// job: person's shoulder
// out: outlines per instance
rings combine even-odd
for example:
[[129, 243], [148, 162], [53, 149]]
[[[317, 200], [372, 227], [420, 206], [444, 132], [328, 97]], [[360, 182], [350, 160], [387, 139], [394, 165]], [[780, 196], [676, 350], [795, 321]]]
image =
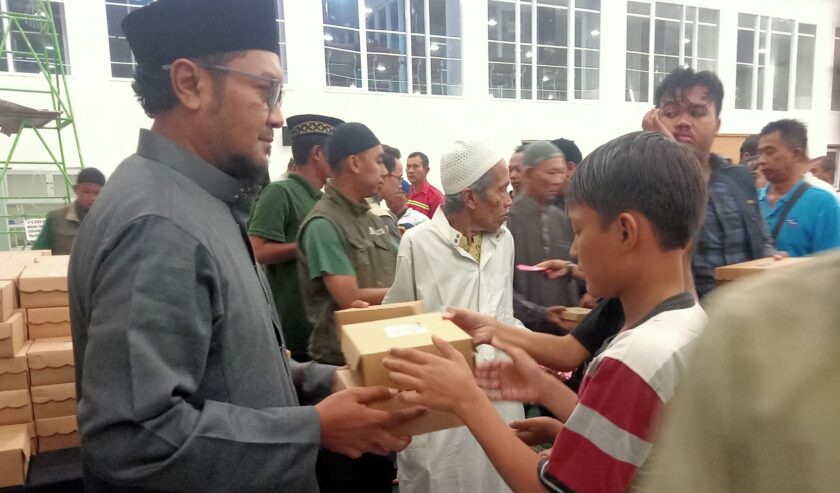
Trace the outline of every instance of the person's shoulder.
[[695, 302], [692, 306], [664, 311], [654, 316], [638, 326], [619, 335], [614, 342], [613, 346], [608, 350], [614, 357], [633, 360], [640, 363], [653, 364], [662, 363], [689, 344], [701, 334], [708, 320], [704, 310]]
[[829, 191], [828, 189], [811, 185], [804, 195], [810, 198], [808, 199], [821, 207], [829, 207], [840, 208], [840, 203], [837, 199], [837, 195], [833, 191]]
[[436, 197], [442, 200], [444, 196], [441, 190], [440, 190], [433, 185], [429, 183], [429, 191]]

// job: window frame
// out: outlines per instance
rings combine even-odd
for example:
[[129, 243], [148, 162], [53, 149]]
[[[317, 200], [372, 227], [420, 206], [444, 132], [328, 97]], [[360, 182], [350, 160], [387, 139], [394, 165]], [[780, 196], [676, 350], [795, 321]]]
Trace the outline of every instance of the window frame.
[[831, 98], [829, 107], [831, 112], [840, 112], [840, 26], [834, 28], [834, 48], [832, 70], [833, 68], [832, 77]]
[[[6, 49], [6, 53], [1, 58], [7, 65], [5, 70], [0, 69], [0, 73], [4, 76], [39, 76], [43, 73], [40, 70], [33, 72], [22, 71], [15, 69], [15, 61], [26, 63], [35, 63], [19, 59], [12, 51], [12, 38], [10, 30], [10, 23], [9, 19], [4, 17], [0, 21], [2, 23], [0, 37], [5, 37], [8, 44]], [[53, 3], [60, 4], [62, 9], [61, 18], [62, 21], [61, 32], [58, 32], [58, 26], [56, 26], [56, 34], [60, 37], [59, 42], [63, 43], [61, 52], [63, 71], [63, 75], [67, 76], [71, 75], [72, 67], [70, 60], [69, 37], [67, 26], [67, 6], [70, 1], [62, 0], [44, 0], [45, 3]], [[11, 12], [8, 6], [9, 0], [0, 0], [0, 11]], [[56, 66], [52, 66], [55, 71], [49, 73], [54, 74], [58, 73]], [[56, 14], [53, 10], [53, 20], [55, 21]], [[54, 6], [50, 5], [51, 10]]]
[[[365, 0], [356, 0], [357, 4], [358, 27], [349, 27], [326, 23], [324, 19], [324, 4], [325, 0], [321, 0], [321, 15], [323, 52], [325, 56], [324, 65], [324, 87], [331, 91], [346, 91], [382, 94], [440, 97], [448, 98], [463, 97], [464, 88], [463, 55], [463, 0], [453, 0], [457, 5], [459, 16], [458, 36], [440, 35], [433, 34], [431, 29], [430, 0], [422, 0], [423, 14], [423, 32], [415, 32], [412, 28], [412, 0], [403, 0], [403, 8], [402, 19], [404, 23], [404, 30], [400, 31], [384, 29], [371, 29], [367, 27]], [[376, 79], [369, 77], [369, 56], [378, 54], [397, 57], [405, 60], [405, 81], [398, 81], [400, 88], [404, 87], [406, 91], [379, 91], [371, 88], [371, 82]], [[329, 85], [330, 74], [326, 57], [327, 49], [358, 55], [360, 88], [353, 84], [349, 86]], [[443, 85], [432, 80], [432, 60], [441, 60], [458, 62], [460, 72], [459, 82], [455, 95], [449, 92], [455, 85], [447, 84], [447, 94], [433, 94], [433, 87]], [[368, 32], [404, 37], [405, 43], [405, 53], [394, 54], [374, 52], [368, 50]], [[327, 29], [341, 29], [358, 33], [359, 43], [359, 51], [331, 47], [326, 44]], [[432, 38], [457, 41], [459, 45], [458, 57], [453, 57], [447, 51], [447, 56], [433, 56], [431, 47], [433, 43]], [[425, 63], [425, 79], [423, 84], [414, 82], [414, 62], [418, 58]], [[413, 41], [415, 37], [423, 37], [424, 54], [414, 55]]]
[[[600, 34], [603, 17], [603, 0], [599, 1], [599, 10], [577, 5], [577, 0], [566, 0], [566, 5], [559, 5], [543, 0], [487, 0], [488, 24], [491, 18], [490, 1], [513, 5], [514, 9], [514, 42], [487, 38], [487, 50], [488, 90], [490, 98], [502, 100], [574, 102], [601, 100], [601, 88], [602, 62]], [[566, 38], [564, 45], [550, 45], [539, 42], [539, 8], [549, 8], [566, 11]], [[565, 98], [554, 99], [552, 94], [545, 98], [540, 98], [539, 93], [545, 91], [539, 88], [538, 74], [541, 67], [565, 70]], [[594, 13], [598, 15], [598, 49], [578, 46], [576, 38], [576, 22], [578, 12]], [[514, 97], [507, 97], [503, 95], [509, 88], [491, 86], [490, 68], [494, 64], [514, 65]], [[578, 90], [577, 70], [584, 71], [598, 70], [598, 79], [597, 96], [593, 98], [578, 97], [577, 93], [585, 92], [582, 82]], [[566, 50], [565, 65], [539, 64], [539, 50], [542, 48]], [[514, 62], [495, 62], [490, 59], [491, 44], [506, 45], [514, 45]], [[576, 64], [577, 52], [581, 52], [581, 61], [585, 52], [598, 54], [598, 69]], [[530, 41], [526, 42], [522, 40], [522, 8], [530, 8]], [[530, 97], [522, 98], [523, 67], [530, 67], [530, 87], [523, 90], [530, 92]], [[527, 63], [523, 63], [524, 48], [531, 48], [531, 57], [527, 57]], [[558, 89], [550, 89], [549, 92], [562, 92]], [[498, 89], [500, 96], [494, 94]]]

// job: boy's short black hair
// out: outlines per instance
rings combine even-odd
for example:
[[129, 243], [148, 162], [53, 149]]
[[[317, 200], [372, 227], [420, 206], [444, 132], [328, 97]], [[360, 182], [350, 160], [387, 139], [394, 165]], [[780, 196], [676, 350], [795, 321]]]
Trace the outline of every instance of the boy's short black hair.
[[[383, 145], [382, 161], [386, 168], [389, 173], [393, 173], [396, 167], [396, 159], [399, 158], [399, 150], [395, 148], [385, 145]], [[396, 153], [392, 152], [396, 150]]]
[[306, 164], [309, 158], [310, 153], [316, 146], [320, 146], [323, 151], [328, 136], [324, 134], [314, 134], [298, 135], [292, 141], [292, 155], [295, 162], [299, 167]]
[[396, 159], [400, 159], [402, 157], [401, 152], [399, 149], [391, 146], [385, 145], [383, 143], [383, 151], [384, 153], [389, 155]]
[[664, 250], [683, 249], [691, 240], [701, 224], [707, 201], [706, 187], [699, 162], [689, 148], [654, 132], [634, 132], [615, 139], [599, 147], [583, 160], [571, 180], [568, 197], [570, 208], [581, 205], [594, 209], [601, 217], [605, 229], [623, 212], [636, 211], [644, 215], [651, 223], [660, 246]]
[[410, 153], [408, 157], [409, 158], [416, 157], [420, 157], [421, 160], [424, 168], [429, 169], [429, 160], [428, 156], [421, 152], [417, 151]]
[[757, 153], [759, 137], [761, 137], [757, 134], [754, 134], [747, 137], [742, 144], [740, 148], [740, 154], [748, 153], [752, 156], [755, 156]]
[[77, 176], [76, 183], [77, 185], [85, 183], [94, 184], [104, 186], [106, 181], [104, 174], [99, 170], [95, 168], [83, 168]]
[[659, 108], [663, 97], [667, 97], [675, 99], [680, 99], [680, 93], [686, 90], [699, 85], [707, 88], [707, 99], [711, 101], [715, 104], [716, 117], [720, 115], [724, 94], [723, 84], [715, 73], [708, 71], [695, 72], [690, 68], [678, 67], [668, 74], [662, 81], [656, 89], [654, 97], [654, 105]]
[[795, 119], [782, 119], [768, 124], [760, 131], [760, 136], [764, 137], [778, 131], [784, 144], [790, 149], [801, 148], [803, 152], [807, 152], [808, 139], [807, 138], [807, 128], [805, 124]]

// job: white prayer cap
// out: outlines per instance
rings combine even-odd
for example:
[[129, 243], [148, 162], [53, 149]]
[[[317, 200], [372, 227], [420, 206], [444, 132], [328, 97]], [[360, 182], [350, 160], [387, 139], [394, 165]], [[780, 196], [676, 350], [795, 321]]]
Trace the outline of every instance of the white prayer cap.
[[460, 141], [455, 142], [451, 148], [442, 155], [440, 169], [441, 178], [444, 194], [448, 195], [460, 192], [468, 188], [489, 170], [503, 159], [501, 155], [479, 141]]

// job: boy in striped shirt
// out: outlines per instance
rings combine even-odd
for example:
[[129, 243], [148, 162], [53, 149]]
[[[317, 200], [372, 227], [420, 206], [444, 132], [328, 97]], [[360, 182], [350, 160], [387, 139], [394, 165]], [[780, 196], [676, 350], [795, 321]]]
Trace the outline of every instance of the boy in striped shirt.
[[[568, 416], [569, 397], [558, 380], [541, 369], [524, 350], [494, 338], [494, 344], [509, 354], [511, 361], [493, 362], [477, 369], [475, 379], [461, 355], [442, 340], [434, 340], [443, 357], [406, 349], [392, 349], [385, 363], [395, 383], [414, 392], [401, 393], [404, 400], [457, 414], [473, 433], [503, 478], [515, 492], [625, 492], [648, 461], [660, 412], [671, 398], [683, 373], [690, 348], [706, 322], [705, 313], [686, 291], [683, 269], [689, 243], [701, 223], [706, 203], [706, 187], [698, 161], [688, 148], [657, 134], [637, 131], [614, 140], [594, 151], [579, 167], [571, 183], [568, 197], [570, 214], [576, 237], [573, 251], [586, 275], [588, 291], [599, 298], [620, 298], [625, 314], [625, 324], [615, 337], [608, 340], [587, 369], [575, 407], [557, 436], [549, 460], [541, 459], [511, 431], [496, 413], [478, 383], [494, 398], [542, 403], [558, 416]], [[447, 316], [473, 335], [506, 329], [489, 317], [458, 310]]]

